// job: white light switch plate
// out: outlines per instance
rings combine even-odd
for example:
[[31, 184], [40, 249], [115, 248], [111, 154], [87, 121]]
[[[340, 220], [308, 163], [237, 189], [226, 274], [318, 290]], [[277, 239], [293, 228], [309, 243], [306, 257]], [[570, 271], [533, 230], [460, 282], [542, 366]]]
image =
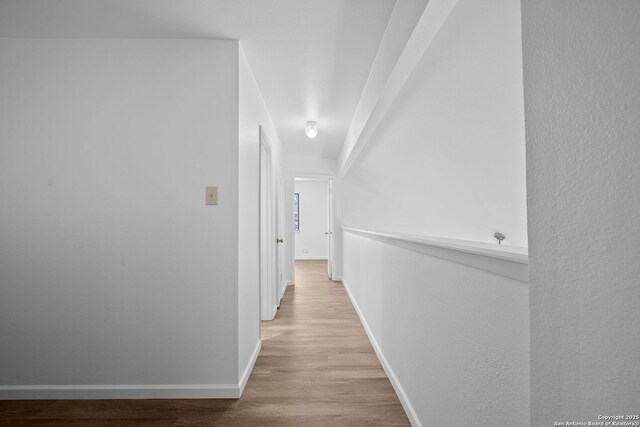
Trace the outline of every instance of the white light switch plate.
[[208, 187], [206, 187], [206, 199], [205, 201], [206, 205], [217, 205], [218, 203], [218, 187], [212, 186]]

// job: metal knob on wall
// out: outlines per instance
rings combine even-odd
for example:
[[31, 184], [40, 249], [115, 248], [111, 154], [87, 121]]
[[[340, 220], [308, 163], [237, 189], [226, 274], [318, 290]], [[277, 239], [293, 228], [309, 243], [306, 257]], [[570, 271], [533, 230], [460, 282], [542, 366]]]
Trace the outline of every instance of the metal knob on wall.
[[501, 244], [502, 240], [503, 240], [507, 237], [505, 235], [499, 232], [495, 232], [493, 236], [497, 239], [499, 244]]

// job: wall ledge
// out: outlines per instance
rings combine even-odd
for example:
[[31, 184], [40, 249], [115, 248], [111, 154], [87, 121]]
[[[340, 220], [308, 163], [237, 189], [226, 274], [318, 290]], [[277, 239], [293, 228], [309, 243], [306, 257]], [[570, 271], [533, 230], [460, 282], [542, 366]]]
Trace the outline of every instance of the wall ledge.
[[343, 226], [343, 231], [389, 244], [483, 270], [528, 283], [528, 248], [520, 247], [454, 239], [396, 233], [368, 230]]

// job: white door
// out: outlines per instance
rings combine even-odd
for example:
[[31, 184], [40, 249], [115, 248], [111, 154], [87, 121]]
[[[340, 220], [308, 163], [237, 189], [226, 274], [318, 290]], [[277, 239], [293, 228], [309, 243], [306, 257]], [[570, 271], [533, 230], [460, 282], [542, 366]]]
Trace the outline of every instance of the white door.
[[333, 221], [332, 217], [333, 207], [333, 180], [328, 180], [327, 187], [327, 210], [328, 208], [327, 217], [327, 242], [328, 248], [327, 252], [328, 256], [328, 260], [327, 265], [328, 269], [327, 273], [330, 280], [333, 276], [332, 272], [333, 270]]
[[286, 259], [284, 239], [285, 233], [285, 202], [284, 181], [279, 169], [278, 167], [277, 180], [276, 209], [275, 219], [276, 223], [277, 236], [276, 254], [275, 275], [277, 287], [276, 292], [276, 301], [279, 308], [281, 298], [285, 284], [284, 277]]
[[277, 280], [278, 274], [277, 261], [277, 224], [276, 199], [277, 195], [273, 161], [268, 140], [260, 127], [260, 311], [262, 320], [272, 320], [275, 315], [277, 303]]

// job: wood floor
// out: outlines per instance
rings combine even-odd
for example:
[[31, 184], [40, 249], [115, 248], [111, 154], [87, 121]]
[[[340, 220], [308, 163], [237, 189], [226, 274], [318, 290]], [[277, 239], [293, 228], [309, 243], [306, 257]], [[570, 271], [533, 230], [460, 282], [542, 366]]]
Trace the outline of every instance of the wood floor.
[[233, 400], [196, 399], [190, 400], [110, 400], [0, 401], [0, 425], [127, 426], [316, 426], [320, 427], [339, 426], [410, 426], [409, 422], [398, 399], [375, 354], [341, 283], [327, 280], [325, 261], [296, 261], [296, 286], [288, 288], [275, 320], [263, 323], [263, 343], [261, 352], [241, 399]]

